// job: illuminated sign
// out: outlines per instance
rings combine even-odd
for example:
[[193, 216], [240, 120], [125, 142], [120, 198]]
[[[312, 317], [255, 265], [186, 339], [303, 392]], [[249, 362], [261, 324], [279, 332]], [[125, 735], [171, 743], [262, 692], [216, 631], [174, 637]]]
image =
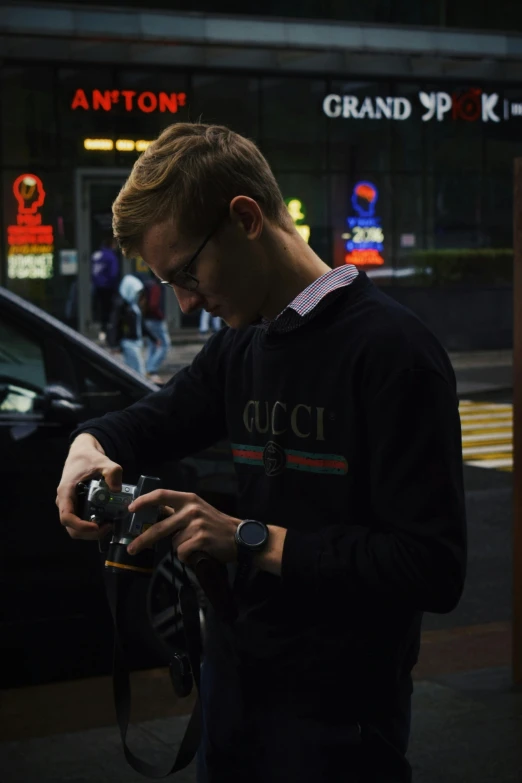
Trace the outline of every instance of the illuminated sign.
[[362, 181], [355, 185], [352, 195], [351, 202], [356, 215], [347, 217], [347, 223], [350, 230], [341, 236], [346, 242], [345, 247], [347, 252], [345, 256], [345, 262], [359, 266], [379, 266], [384, 264], [384, 259], [381, 254], [384, 248], [384, 236], [380, 219], [375, 216], [375, 209], [378, 198], [378, 190], [373, 183]]
[[143, 113], [151, 113], [156, 111], [173, 114], [186, 105], [186, 93], [162, 92], [157, 93], [149, 91], [138, 92], [131, 90], [92, 90], [89, 95], [82, 89], [77, 89], [71, 101], [71, 110], [81, 109], [87, 111], [103, 111], [110, 112], [116, 105], [124, 111], [129, 112], [137, 110]]
[[[475, 88], [462, 92], [418, 92], [419, 107], [425, 110], [421, 117], [423, 123], [431, 120], [442, 121], [448, 116], [455, 120], [491, 122], [497, 123], [515, 117], [522, 117], [522, 103], [502, 99], [498, 93], [487, 93], [480, 89]], [[323, 111], [329, 118], [364, 119], [378, 120], [383, 119], [402, 121], [411, 117], [414, 108], [411, 101], [404, 97], [366, 97], [362, 99], [353, 95], [330, 94], [323, 99]]]
[[310, 236], [310, 226], [300, 222], [306, 219], [306, 213], [302, 202], [298, 199], [285, 199], [285, 203], [296, 229], [303, 239], [308, 243]]
[[91, 151], [111, 151], [116, 148], [118, 151], [129, 152], [135, 151], [140, 152], [144, 151], [152, 142], [148, 140], [141, 140], [117, 139], [115, 142], [111, 139], [96, 139], [86, 138], [84, 141], [84, 149]]
[[12, 279], [46, 279], [53, 276], [53, 264], [54, 242], [53, 229], [51, 225], [42, 225], [42, 217], [39, 210], [44, 204], [46, 194], [41, 179], [33, 174], [22, 174], [16, 178], [13, 184], [13, 191], [18, 207], [16, 224], [7, 226], [8, 256], [8, 277]]

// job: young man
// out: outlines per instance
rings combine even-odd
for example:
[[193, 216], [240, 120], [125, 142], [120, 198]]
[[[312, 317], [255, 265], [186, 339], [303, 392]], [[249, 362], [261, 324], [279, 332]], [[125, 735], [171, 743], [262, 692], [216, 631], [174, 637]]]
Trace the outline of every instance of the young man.
[[450, 612], [459, 601], [465, 576], [466, 537], [460, 424], [454, 374], [444, 349], [416, 317], [382, 293], [353, 265], [331, 270], [296, 232], [269, 166], [254, 144], [224, 127], [177, 123], [169, 128], [141, 155], [114, 206], [114, 229], [124, 253], [141, 255], [160, 279], [172, 286], [184, 313], [204, 307], [229, 325], [210, 339], [193, 362], [160, 391], [122, 411], [88, 422], [76, 432], [56, 497], [61, 520], [73, 538], [97, 538], [101, 531], [74, 515], [74, 487], [79, 480], [100, 472], [115, 490], [121, 484], [122, 470], [138, 472], [140, 454], [180, 458], [228, 436], [239, 484], [238, 518], [223, 514], [194, 495], [164, 490], [139, 498], [133, 506], [166, 504], [173, 513], [133, 542], [134, 552], [167, 535], [184, 563], [194, 550], [204, 550], [224, 563], [237, 563], [239, 616], [230, 636], [210, 613], [202, 681], [204, 736], [199, 756], [199, 781], [336, 783], [340, 780], [403, 783], [412, 779], [406, 756], [410, 726], [411, 670], [417, 660], [422, 612]]

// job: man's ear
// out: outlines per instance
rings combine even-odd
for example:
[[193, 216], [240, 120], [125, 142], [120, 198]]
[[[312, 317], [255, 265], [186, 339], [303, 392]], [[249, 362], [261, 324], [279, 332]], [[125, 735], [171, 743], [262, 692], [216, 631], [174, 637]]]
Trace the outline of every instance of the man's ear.
[[263, 228], [264, 218], [263, 213], [258, 203], [252, 198], [245, 196], [237, 196], [230, 202], [230, 214], [232, 221], [241, 227], [247, 239], [258, 239], [261, 234]]

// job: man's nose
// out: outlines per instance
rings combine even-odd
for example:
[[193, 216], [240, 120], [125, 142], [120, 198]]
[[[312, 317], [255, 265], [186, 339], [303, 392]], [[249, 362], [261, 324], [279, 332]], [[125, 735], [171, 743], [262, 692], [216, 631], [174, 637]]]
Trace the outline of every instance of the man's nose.
[[173, 286], [174, 291], [181, 310], [183, 314], [188, 314], [195, 310], [203, 308], [204, 298], [196, 291], [188, 291], [177, 286]]

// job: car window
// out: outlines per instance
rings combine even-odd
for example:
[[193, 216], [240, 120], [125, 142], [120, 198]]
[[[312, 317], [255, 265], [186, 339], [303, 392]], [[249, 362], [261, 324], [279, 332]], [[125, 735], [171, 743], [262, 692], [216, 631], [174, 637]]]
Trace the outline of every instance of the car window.
[[97, 416], [107, 412], [123, 409], [145, 395], [147, 391], [138, 384], [134, 384], [132, 380], [126, 385], [114, 371], [110, 363], [106, 365], [101, 362], [97, 364], [82, 357], [72, 356], [72, 360], [75, 366], [76, 373], [80, 386], [80, 398], [89, 416]]
[[23, 387], [26, 383], [42, 390], [46, 384], [46, 377], [44, 360], [42, 348], [38, 342], [17, 328], [0, 317], [0, 383], [19, 381]]
[[0, 414], [32, 414], [34, 411], [34, 406], [38, 396], [35, 391], [9, 383], [3, 383], [0, 377]]

